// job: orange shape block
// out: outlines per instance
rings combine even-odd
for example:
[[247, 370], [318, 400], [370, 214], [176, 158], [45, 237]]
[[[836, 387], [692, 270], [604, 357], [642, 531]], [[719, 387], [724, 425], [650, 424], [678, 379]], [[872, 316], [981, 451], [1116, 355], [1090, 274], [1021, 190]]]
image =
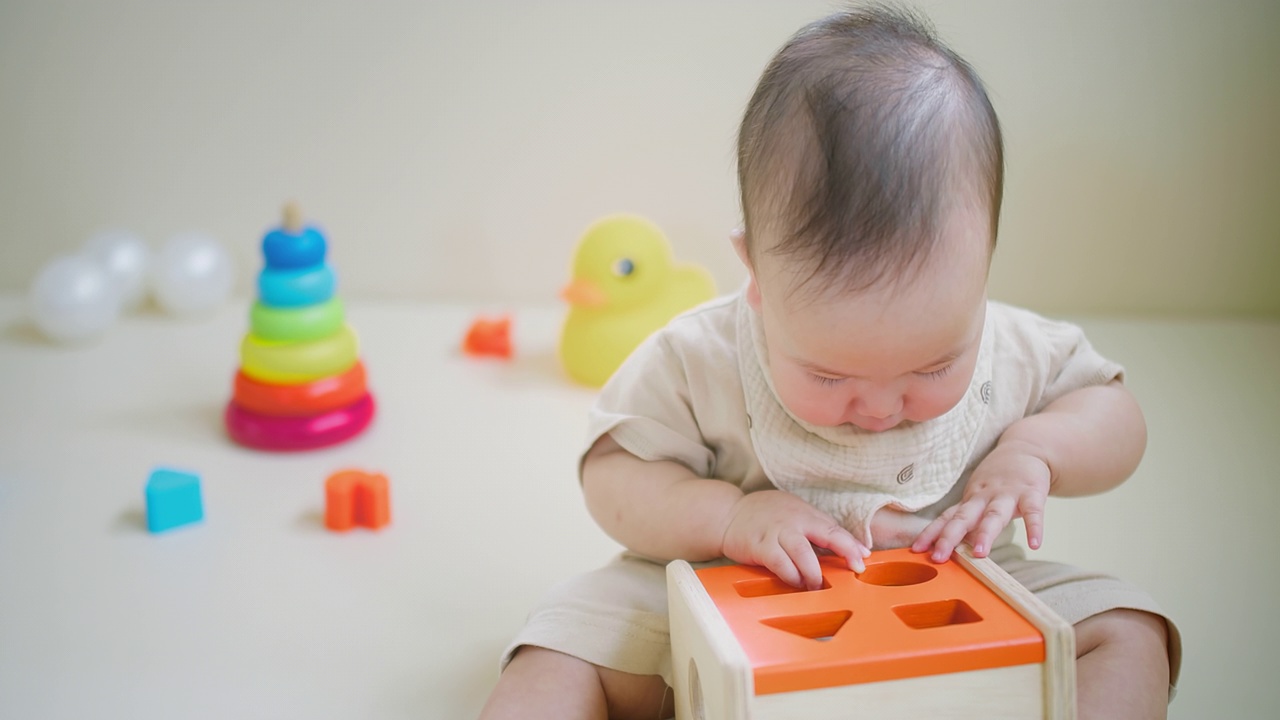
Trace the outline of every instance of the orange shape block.
[[463, 348], [464, 353], [473, 356], [493, 356], [505, 358], [511, 358], [513, 354], [510, 331], [511, 323], [511, 316], [503, 316], [493, 319], [479, 318], [472, 323], [464, 339]]
[[696, 574], [751, 663], [756, 695], [761, 695], [1044, 662], [1046, 656], [1044, 638], [1032, 624], [955, 561], [934, 565], [923, 556], [904, 549], [873, 552], [862, 575], [853, 574], [838, 558], [821, 557], [824, 581], [820, 590], [802, 591], [782, 583], [764, 568], [733, 565], [700, 569]]
[[377, 530], [390, 523], [389, 483], [385, 475], [357, 470], [344, 470], [331, 475], [325, 482], [326, 503], [325, 526], [332, 531], [344, 532], [356, 526]]

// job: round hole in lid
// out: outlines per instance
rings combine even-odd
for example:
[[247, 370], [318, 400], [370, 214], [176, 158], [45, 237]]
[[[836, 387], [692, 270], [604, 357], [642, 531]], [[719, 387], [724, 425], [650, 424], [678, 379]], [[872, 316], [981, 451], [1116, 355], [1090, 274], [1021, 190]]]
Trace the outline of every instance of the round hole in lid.
[[902, 562], [887, 562], [867, 566], [866, 571], [858, 576], [858, 579], [869, 584], [881, 586], [905, 586], [918, 584], [930, 581], [936, 577], [939, 572], [933, 567], [924, 563]]

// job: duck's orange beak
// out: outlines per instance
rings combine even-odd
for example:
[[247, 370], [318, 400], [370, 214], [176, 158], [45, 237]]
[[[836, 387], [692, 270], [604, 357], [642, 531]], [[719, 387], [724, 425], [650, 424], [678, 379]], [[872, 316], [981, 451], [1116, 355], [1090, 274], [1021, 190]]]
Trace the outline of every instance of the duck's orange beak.
[[572, 305], [589, 308], [595, 308], [605, 305], [607, 301], [607, 296], [595, 283], [584, 279], [575, 279], [561, 289], [560, 296], [564, 301]]

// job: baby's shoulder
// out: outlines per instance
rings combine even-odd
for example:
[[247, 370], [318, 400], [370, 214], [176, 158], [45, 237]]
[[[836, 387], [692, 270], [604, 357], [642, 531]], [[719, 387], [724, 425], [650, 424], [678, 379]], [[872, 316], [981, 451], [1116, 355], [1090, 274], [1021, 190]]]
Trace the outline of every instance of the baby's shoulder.
[[719, 362], [735, 358], [737, 354], [737, 324], [741, 293], [716, 298], [695, 307], [677, 316], [658, 332], [658, 341], [667, 347], [670, 352], [681, 358], [697, 358], [707, 362]]
[[1074, 346], [1084, 339], [1083, 330], [1076, 324], [1066, 321], [1047, 317], [1028, 309], [994, 301], [988, 301], [988, 317], [997, 338], [999, 352], [1019, 351], [1037, 356], [1055, 352], [1064, 346]]
[[1035, 328], [1044, 323], [1052, 323], [1053, 321], [1029, 309], [990, 299], [987, 304], [988, 316], [996, 327], [1002, 329], [1012, 329], [1024, 332], [1034, 332]]

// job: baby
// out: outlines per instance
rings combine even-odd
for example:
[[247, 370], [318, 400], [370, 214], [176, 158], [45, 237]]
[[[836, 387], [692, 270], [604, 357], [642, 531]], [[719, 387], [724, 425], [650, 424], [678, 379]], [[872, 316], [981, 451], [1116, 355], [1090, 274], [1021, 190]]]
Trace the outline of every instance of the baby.
[[1046, 498], [1099, 493], [1126, 480], [1145, 448], [1145, 422], [1118, 366], [1097, 354], [1077, 328], [987, 300], [987, 274], [995, 243], [1003, 180], [1002, 141], [997, 117], [975, 72], [912, 15], [878, 7], [839, 14], [806, 26], [783, 47], [765, 70], [740, 125], [737, 162], [745, 227], [732, 241], [750, 276], [742, 292], [693, 309], [647, 340], [613, 376], [592, 411], [581, 479], [588, 508], [601, 527], [629, 550], [610, 565], [560, 586], [535, 611], [504, 657], [504, 671], [483, 718], [657, 718], [671, 714], [671, 663], [663, 563], [675, 558], [763, 565], [793, 586], [821, 587], [818, 553], [833, 553], [859, 571], [870, 549], [907, 546], [944, 562], [961, 541], [993, 559], [1076, 627], [1079, 717], [1164, 718], [1181, 651], [1177, 631], [1147, 594], [1119, 580], [1052, 563], [1026, 561], [1013, 541], [1013, 519], [1023, 518], [1029, 548], [1040, 546]]

